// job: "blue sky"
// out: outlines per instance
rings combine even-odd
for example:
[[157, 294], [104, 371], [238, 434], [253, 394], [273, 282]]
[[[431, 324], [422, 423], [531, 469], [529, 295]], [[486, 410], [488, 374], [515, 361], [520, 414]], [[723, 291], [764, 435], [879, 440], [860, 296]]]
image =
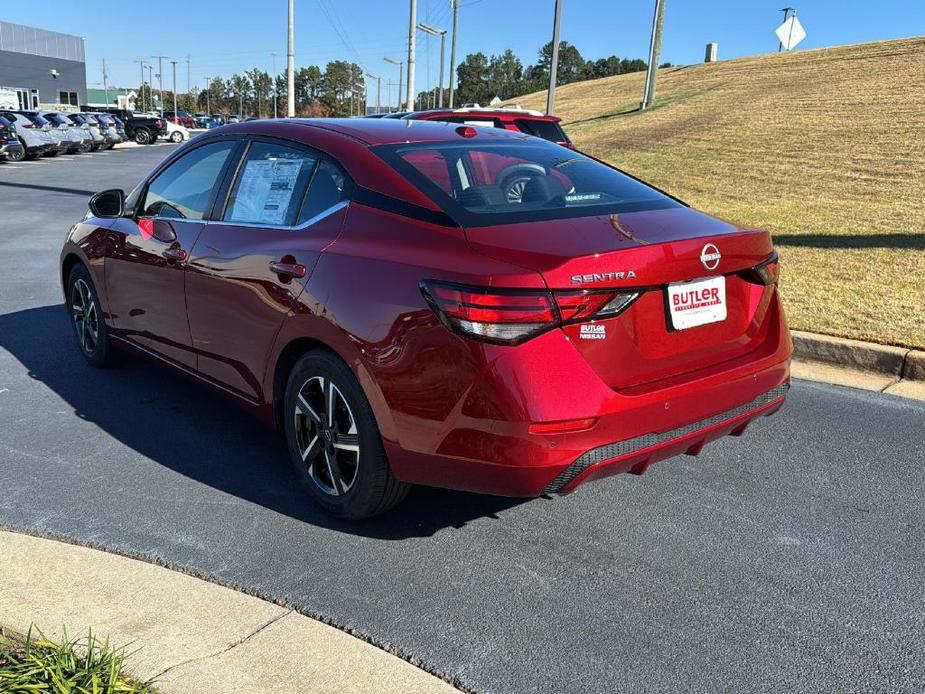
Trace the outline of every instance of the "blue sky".
[[[136, 61], [161, 53], [179, 60], [177, 75], [179, 91], [186, 91], [186, 55], [190, 55], [192, 84], [201, 86], [206, 76], [230, 74], [256, 66], [271, 71], [274, 50], [279, 72], [285, 67], [286, 0], [198, 0], [194, 2], [158, 2], [158, 13], [146, 2], [121, 3], [117, 12], [97, 12], [82, 2], [56, 3], [53, 7], [27, 2], [5, 3], [0, 19], [78, 35], [86, 39], [88, 86], [101, 86], [101, 60], [106, 58], [111, 84], [136, 86], [141, 78]], [[397, 81], [398, 68], [384, 63], [383, 56], [405, 59], [409, 0], [296, 0], [296, 65], [323, 64], [332, 59], [356, 60], [372, 73], [383, 75], [383, 99], [388, 80]], [[721, 59], [777, 50], [774, 30], [782, 19], [783, 0], [668, 0], [663, 59], [678, 64], [702, 61], [705, 43], [718, 41]], [[801, 49], [925, 34], [925, 0], [888, 0], [871, 4], [857, 0], [790, 0], [809, 34]], [[538, 47], [550, 38], [554, 0], [461, 0], [458, 55], [479, 51], [497, 54], [510, 46], [526, 65], [535, 60]], [[575, 44], [587, 59], [614, 54], [624, 57], [646, 57], [654, 0], [564, 0], [562, 39]], [[439, 40], [419, 33], [417, 88], [436, 84], [439, 64]], [[450, 28], [449, 0], [418, 0], [418, 20]], [[165, 63], [165, 87], [169, 87], [170, 65]]]

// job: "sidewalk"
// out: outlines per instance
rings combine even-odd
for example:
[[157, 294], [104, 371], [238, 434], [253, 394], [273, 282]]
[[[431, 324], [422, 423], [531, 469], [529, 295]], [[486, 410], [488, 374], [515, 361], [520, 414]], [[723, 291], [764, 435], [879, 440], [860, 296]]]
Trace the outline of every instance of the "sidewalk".
[[130, 675], [143, 682], [153, 678], [162, 694], [254, 693], [345, 694], [356, 693], [451, 694], [459, 690], [401, 659], [333, 627], [271, 603], [193, 577], [138, 560], [52, 540], [0, 530], [0, 624], [22, 634], [34, 623], [49, 637], [59, 638], [64, 625], [70, 638], [86, 634], [88, 627], [117, 646], [128, 645], [127, 651], [137, 651], [128, 661]]

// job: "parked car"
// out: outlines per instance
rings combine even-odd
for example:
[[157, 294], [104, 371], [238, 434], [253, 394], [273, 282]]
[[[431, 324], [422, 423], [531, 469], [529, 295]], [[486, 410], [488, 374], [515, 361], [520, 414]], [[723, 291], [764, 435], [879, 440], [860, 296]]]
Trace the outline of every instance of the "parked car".
[[88, 140], [83, 140], [81, 145], [78, 149], [79, 152], [86, 153], [98, 150], [103, 140], [98, 128], [91, 124], [91, 118], [78, 113], [62, 113], [61, 115], [67, 120], [86, 133], [89, 138]]
[[25, 157], [26, 151], [22, 144], [17, 137], [14, 126], [11, 121], [3, 116], [0, 116], [0, 161], [8, 159], [15, 162], [22, 161]]
[[241, 117], [237, 114], [232, 114], [224, 117], [225, 120], [225, 124], [233, 124], [241, 122]]
[[211, 118], [216, 121], [220, 125], [224, 125], [228, 123], [227, 117], [224, 114], [216, 113], [211, 114]]
[[[120, 190], [104, 190], [90, 199], [91, 214], [71, 228], [61, 253], [61, 277], [78, 350], [92, 366], [109, 365], [122, 348], [154, 357], [214, 386], [283, 432], [297, 477], [314, 503], [335, 516], [362, 519], [398, 504], [413, 483], [525, 498], [571, 491], [586, 481], [622, 472], [643, 473], [651, 463], [701, 447], [781, 408], [789, 387], [792, 346], [777, 289], [778, 261], [768, 232], [739, 228], [704, 214], [610, 166], [550, 142], [499, 129], [433, 122], [409, 123], [390, 119], [271, 120], [235, 125], [198, 136], [166, 158], [127, 196]], [[503, 192], [510, 174], [525, 167], [535, 174], [516, 203]]]
[[117, 133], [122, 141], [124, 142], [129, 140], [125, 127], [124, 123], [118, 116], [112, 115], [112, 118], [115, 123]]
[[0, 110], [0, 115], [10, 122], [14, 128], [18, 139], [25, 150], [24, 159], [33, 159], [51, 152], [57, 153], [58, 148], [50, 133], [40, 124], [17, 111], [9, 110]]
[[164, 116], [167, 121], [188, 128], [196, 128], [194, 119], [188, 112], [182, 111], [175, 112], [173, 111], [165, 111]]
[[69, 153], [84, 152], [89, 151], [91, 145], [93, 140], [89, 128], [85, 125], [78, 125], [58, 112], [46, 111], [41, 111], [40, 115], [51, 124], [52, 129], [56, 129], [62, 134], [64, 139], [68, 144], [67, 150]]
[[67, 114], [72, 121], [77, 122], [84, 123], [90, 131], [93, 140], [89, 151], [96, 151], [106, 146], [107, 144], [106, 138], [103, 133], [103, 127], [100, 123], [97, 117], [97, 113], [86, 112], [77, 114]]
[[175, 124], [174, 122], [168, 121], [167, 124], [167, 129], [164, 137], [171, 142], [179, 143], [190, 139], [190, 131], [184, 126]]
[[104, 138], [104, 147], [111, 150], [117, 144], [123, 141], [118, 132], [117, 125], [112, 115], [97, 112], [96, 117], [100, 124], [101, 128], [101, 133]]
[[70, 144], [67, 133], [59, 129], [39, 114], [38, 110], [17, 110], [16, 113], [20, 114], [31, 121], [34, 127], [46, 132], [51, 136], [54, 146], [43, 153], [44, 157], [54, 157], [69, 150]]
[[86, 111], [102, 112], [118, 116], [124, 125], [128, 138], [139, 144], [150, 144], [155, 142], [159, 136], [163, 136], [166, 130], [166, 119], [160, 117], [155, 114], [143, 114], [134, 112], [130, 110], [105, 107], [84, 107]]
[[436, 120], [478, 126], [492, 127], [522, 132], [571, 148], [572, 144], [562, 128], [558, 117], [545, 115], [538, 111], [524, 109], [518, 106], [512, 106], [493, 108], [485, 108], [476, 105], [455, 109], [438, 109], [405, 114], [402, 118], [412, 120]]
[[195, 127], [199, 129], [210, 129], [221, 126], [219, 122], [213, 118], [206, 116], [196, 116], [194, 119]]

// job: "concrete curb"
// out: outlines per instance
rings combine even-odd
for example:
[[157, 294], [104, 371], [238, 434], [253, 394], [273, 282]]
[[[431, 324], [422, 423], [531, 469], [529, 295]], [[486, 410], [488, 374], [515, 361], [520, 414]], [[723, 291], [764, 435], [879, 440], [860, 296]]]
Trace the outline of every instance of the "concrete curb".
[[140, 681], [153, 681], [161, 694], [226, 692], [262, 694], [266, 692], [301, 694], [356, 694], [375, 692], [402, 694], [458, 694], [460, 690], [404, 660], [340, 630], [289, 609], [216, 584], [146, 562], [54, 540], [0, 530], [0, 624], [22, 634], [34, 623], [50, 637], [59, 638], [65, 626], [71, 638], [87, 633], [87, 628], [132, 652], [128, 672]]
[[799, 331], [792, 331], [794, 347], [794, 373], [796, 377], [877, 391], [917, 399], [925, 399], [925, 351], [878, 344]]

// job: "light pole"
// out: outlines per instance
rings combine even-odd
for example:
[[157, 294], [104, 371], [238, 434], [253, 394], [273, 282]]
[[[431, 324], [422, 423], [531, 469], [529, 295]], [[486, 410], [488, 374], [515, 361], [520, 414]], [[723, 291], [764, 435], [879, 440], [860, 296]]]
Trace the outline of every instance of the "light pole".
[[546, 115], [554, 115], [554, 109], [555, 91], [557, 79], [558, 58], [560, 38], [562, 7], [564, 0], [556, 0], [555, 6], [553, 35], [550, 68], [550, 78], [547, 96], [547, 100]]
[[142, 111], [146, 110], [145, 109], [144, 84], [145, 84], [144, 73], [145, 64], [143, 60], [133, 61], [139, 64], [141, 73], [141, 91]]
[[397, 111], [402, 111], [402, 86], [403, 68], [404, 64], [403, 61], [399, 61], [385, 56], [384, 60], [389, 63], [399, 67], [398, 101], [398, 106]]
[[643, 100], [640, 105], [640, 110], [644, 110], [650, 107], [654, 102], [655, 98], [658, 63], [660, 55], [662, 40], [666, 0], [655, 0], [655, 10], [650, 47], [650, 52]]
[[157, 58], [159, 62], [158, 64], [159, 92], [159, 96], [161, 107], [161, 116], [163, 117], [164, 113], [163, 90], [163, 77], [162, 62], [164, 58], [168, 58], [170, 56], [163, 56], [159, 55], [157, 56], [152, 56], [152, 58]]
[[407, 95], [406, 99], [409, 110], [414, 110], [415, 92], [415, 74], [416, 52], [416, 33], [415, 29], [417, 22], [416, 18], [417, 10], [417, 0], [410, 0], [409, 25], [408, 64]]
[[154, 106], [152, 90], [153, 88], [153, 65], [145, 65], [148, 71], [148, 86], [149, 106], [151, 111], [154, 111]]
[[176, 59], [171, 61], [172, 67], [173, 91], [173, 98], [174, 114], [177, 122], [179, 125], [179, 119], [177, 111], [177, 100], [176, 77], [176, 67], [177, 63]]
[[451, 47], [450, 62], [449, 89], [449, 108], [454, 108], [454, 89], [456, 62], [456, 49], [458, 25], [459, 0], [451, 0], [451, 5], [453, 13], [453, 23]]
[[444, 66], [445, 46], [446, 30], [440, 29], [424, 23], [419, 23], [417, 28], [432, 36], [439, 36], [441, 41], [440, 56], [439, 94], [439, 107], [443, 108], [443, 88]]
[[288, 30], [287, 53], [287, 78], [288, 86], [287, 103], [287, 117], [292, 119], [295, 115], [295, 95], [294, 91], [295, 87], [294, 72], [294, 0], [288, 0]]
[[377, 82], [377, 91], [376, 112], [377, 114], [381, 113], [381, 77], [375, 76], [371, 74], [367, 73], [366, 76], [369, 79], [375, 79]]
[[276, 65], [276, 52], [271, 53], [273, 65], [273, 84], [274, 106], [274, 119], [278, 119], [278, 108], [277, 104], [278, 100], [278, 95]]

